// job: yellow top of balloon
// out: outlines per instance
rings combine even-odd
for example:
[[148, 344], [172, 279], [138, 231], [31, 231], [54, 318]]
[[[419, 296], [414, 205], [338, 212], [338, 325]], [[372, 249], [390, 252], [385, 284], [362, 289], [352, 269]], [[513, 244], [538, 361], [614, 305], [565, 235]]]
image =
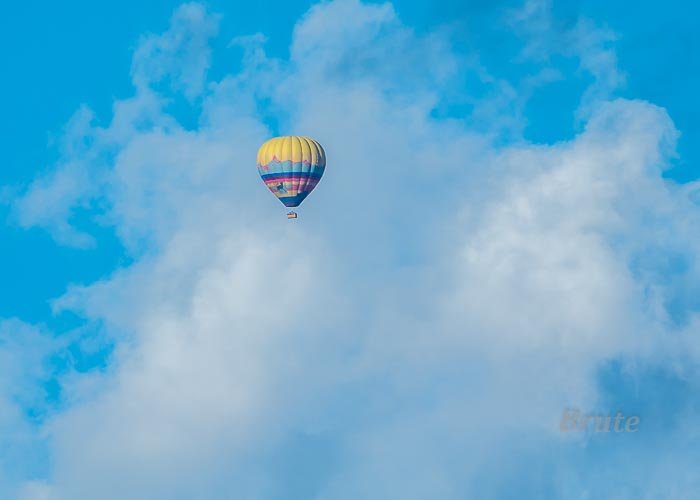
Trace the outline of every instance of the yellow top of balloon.
[[263, 166], [267, 165], [275, 159], [280, 162], [290, 161], [293, 163], [299, 163], [303, 162], [318, 166], [325, 166], [325, 153], [321, 145], [316, 141], [308, 137], [302, 136], [283, 136], [273, 138], [265, 142], [258, 151], [257, 160], [258, 165]]

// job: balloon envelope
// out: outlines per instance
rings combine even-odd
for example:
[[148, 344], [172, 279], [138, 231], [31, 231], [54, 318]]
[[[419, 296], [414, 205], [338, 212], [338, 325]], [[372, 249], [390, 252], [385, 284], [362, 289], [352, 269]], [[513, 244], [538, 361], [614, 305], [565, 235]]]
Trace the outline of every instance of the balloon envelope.
[[317, 185], [322, 176], [325, 169], [326, 161], [325, 153], [321, 145], [311, 138], [299, 136], [284, 136], [270, 139], [259, 148], [257, 159], [257, 165], [260, 176], [272, 193], [287, 207], [297, 207]]

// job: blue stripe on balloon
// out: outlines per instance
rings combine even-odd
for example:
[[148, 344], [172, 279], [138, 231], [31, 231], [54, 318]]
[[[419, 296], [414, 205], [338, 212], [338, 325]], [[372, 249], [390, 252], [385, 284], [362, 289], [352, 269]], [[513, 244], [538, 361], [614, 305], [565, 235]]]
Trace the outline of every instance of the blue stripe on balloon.
[[323, 176], [323, 172], [312, 172], [308, 173], [298, 172], [273, 172], [275, 173], [261, 174], [261, 178], [264, 180], [275, 180], [283, 178], [306, 179], [319, 179]]
[[279, 200], [287, 207], [296, 207], [308, 196], [309, 192], [298, 193], [296, 196], [283, 197], [279, 197]]
[[279, 192], [273, 192], [284, 205], [288, 207], [296, 207], [303, 201], [314, 188], [323, 175], [325, 169], [325, 165], [311, 164], [309, 170], [306, 170], [306, 166], [300, 162], [294, 163], [290, 161], [279, 162], [275, 160], [266, 165], [264, 169], [262, 165], [258, 165], [259, 174], [263, 181], [276, 182], [299, 181], [299, 193], [295, 196], [279, 196]]

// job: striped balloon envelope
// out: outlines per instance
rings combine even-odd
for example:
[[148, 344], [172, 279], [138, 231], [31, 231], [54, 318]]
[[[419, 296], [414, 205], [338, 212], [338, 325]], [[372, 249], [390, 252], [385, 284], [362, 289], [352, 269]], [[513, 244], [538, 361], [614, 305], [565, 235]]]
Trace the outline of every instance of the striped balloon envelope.
[[270, 191], [287, 207], [298, 207], [302, 202], [316, 186], [324, 173], [326, 162], [325, 152], [320, 144], [311, 138], [299, 136], [284, 136], [273, 138], [264, 143], [259, 149], [257, 157], [257, 166], [259, 174]]

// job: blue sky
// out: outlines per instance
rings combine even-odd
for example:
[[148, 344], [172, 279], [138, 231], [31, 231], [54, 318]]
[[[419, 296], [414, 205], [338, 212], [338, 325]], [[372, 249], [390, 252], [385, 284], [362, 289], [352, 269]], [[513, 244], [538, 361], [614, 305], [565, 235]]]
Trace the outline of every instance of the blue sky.
[[[382, 498], [692, 498], [700, 490], [698, 416], [700, 244], [698, 99], [700, 37], [688, 2], [639, 2], [632, 11], [624, 2], [576, 1], [334, 2], [121, 2], [112, 6], [83, 2], [12, 4], [0, 20], [6, 78], [0, 83], [6, 144], [0, 181], [0, 497], [25, 500], [109, 498]], [[310, 134], [327, 147], [328, 172], [292, 225], [255, 175], [255, 150], [271, 134]], [[568, 406], [590, 413], [640, 415], [640, 431], [633, 434], [560, 433], [559, 418]]]
[[[1, 180], [4, 185], [25, 185], [58, 157], [56, 141], [67, 118], [82, 104], [87, 104], [103, 119], [108, 118], [113, 100], [128, 95], [132, 89], [128, 71], [133, 50], [141, 34], [165, 29], [169, 15], [180, 2], [166, 1], [143, 3], [127, 1], [109, 6], [71, 0], [58, 6], [40, 2], [15, 3], [8, 7], [8, 15], [3, 17], [2, 35], [9, 77], [3, 81], [3, 107], [2, 134], [13, 147], [7, 148]], [[690, 97], [700, 84], [700, 67], [691, 55], [700, 44], [686, 1], [672, 0], [660, 8], [655, 1], [638, 2], [632, 15], [622, 1], [555, 2], [552, 7], [561, 24], [571, 23], [578, 16], [586, 16], [616, 32], [615, 51], [628, 80], [620, 95], [647, 100], [667, 108], [681, 134], [673, 167], [666, 175], [684, 182], [698, 177], [700, 132], [693, 118], [698, 112], [698, 102]], [[90, 282], [108, 272], [122, 259], [118, 243], [105, 233], [98, 252], [74, 251], [55, 245], [44, 232], [3, 225], [3, 275], [11, 285], [4, 288], [0, 312], [5, 316], [19, 316], [34, 321], [51, 320], [45, 301], [60, 294], [68, 282]], [[516, 7], [520, 2], [422, 2], [400, 1], [393, 4], [403, 22], [422, 33], [447, 25], [454, 30], [455, 49], [467, 52], [478, 43], [481, 56], [497, 75], [516, 80], [522, 76], [522, 65], [511, 65], [520, 41], [509, 36], [507, 27], [498, 22], [505, 9]], [[241, 34], [263, 32], [268, 38], [267, 49], [271, 56], [286, 56], [294, 23], [314, 2], [286, 2], [262, 1], [232, 6], [226, 2], [208, 2], [209, 9], [221, 14], [221, 34], [213, 42], [213, 78], [235, 69], [241, 55], [228, 47], [228, 40]], [[575, 125], [573, 114], [586, 79], [569, 76], [534, 95], [526, 108], [526, 137], [539, 143], [571, 138]], [[276, 16], [263, 15], [272, 9]]]

